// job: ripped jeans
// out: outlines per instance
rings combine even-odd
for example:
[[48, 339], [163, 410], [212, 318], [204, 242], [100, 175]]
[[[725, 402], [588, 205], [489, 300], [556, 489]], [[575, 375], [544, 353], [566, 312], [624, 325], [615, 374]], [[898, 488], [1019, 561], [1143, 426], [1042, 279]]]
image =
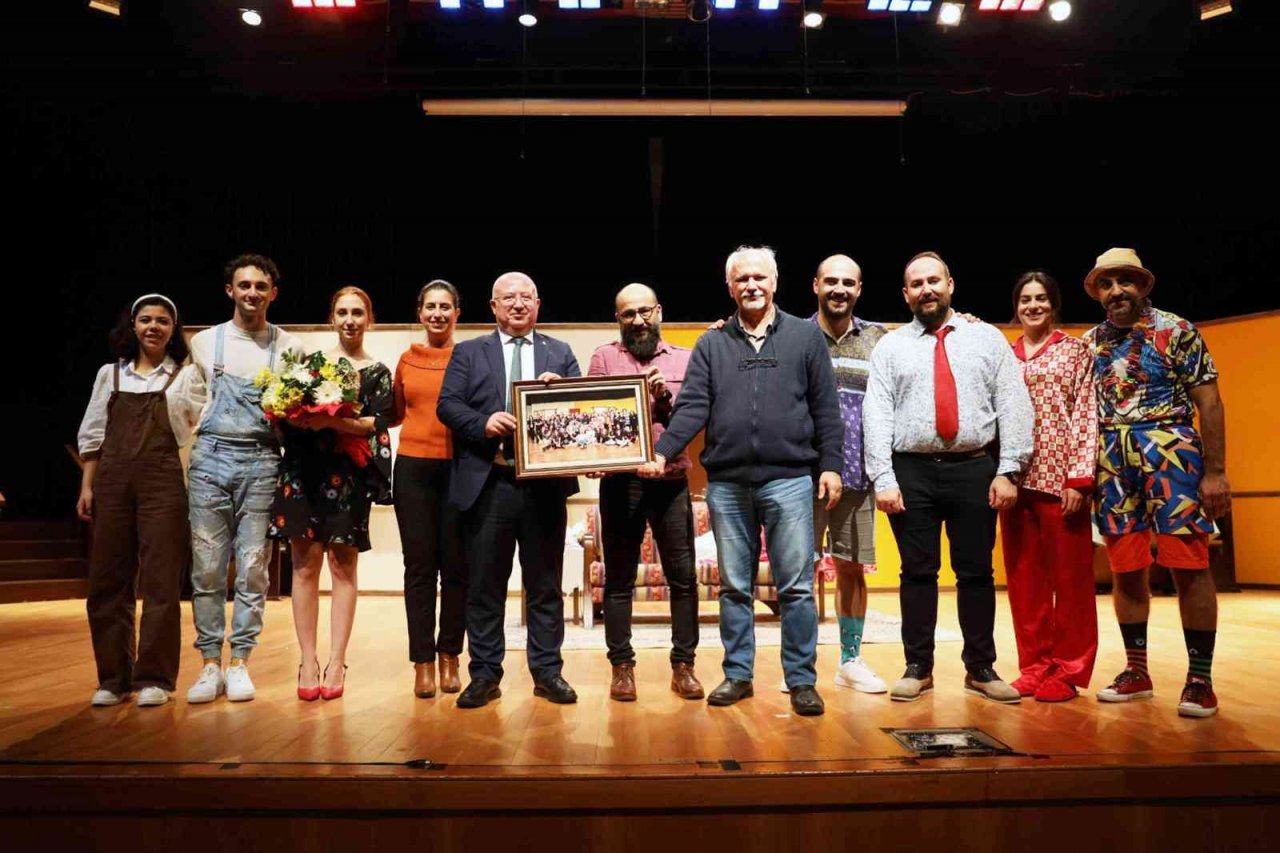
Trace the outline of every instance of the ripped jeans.
[[268, 546], [267, 531], [280, 462], [279, 450], [258, 444], [240, 445], [209, 437], [200, 437], [192, 449], [189, 470], [189, 511], [192, 541], [192, 598], [197, 648], [205, 659], [220, 659], [224, 635], [228, 570], [233, 544], [236, 568], [235, 595], [230, 643], [232, 657], [247, 659], [262, 628], [268, 580]]

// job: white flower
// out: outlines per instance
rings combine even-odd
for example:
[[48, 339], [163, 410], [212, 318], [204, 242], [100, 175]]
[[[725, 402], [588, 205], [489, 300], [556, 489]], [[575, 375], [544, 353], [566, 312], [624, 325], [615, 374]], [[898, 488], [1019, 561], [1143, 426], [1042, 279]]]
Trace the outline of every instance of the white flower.
[[310, 370], [302, 366], [296, 366], [288, 374], [288, 378], [305, 387], [310, 385], [314, 380]]
[[314, 390], [313, 395], [316, 404], [323, 405], [341, 403], [343, 399], [343, 390], [340, 384], [332, 380], [327, 380], [320, 383]]
[[261, 398], [261, 405], [264, 410], [274, 411], [279, 405], [279, 393], [278, 395], [279, 386], [273, 383], [266, 388], [262, 393]]

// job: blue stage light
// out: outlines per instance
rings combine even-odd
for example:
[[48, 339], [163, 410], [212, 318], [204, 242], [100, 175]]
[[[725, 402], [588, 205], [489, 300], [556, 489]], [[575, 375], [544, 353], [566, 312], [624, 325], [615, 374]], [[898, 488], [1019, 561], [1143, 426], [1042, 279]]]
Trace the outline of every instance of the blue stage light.
[[483, 7], [487, 9], [502, 9], [504, 5], [504, 0], [483, 0]]
[[730, 10], [735, 8], [736, 4], [736, 0], [713, 0], [714, 8], [721, 10]]
[[884, 11], [888, 10], [889, 4], [889, 0], [867, 0], [866, 7], [867, 11]]
[[761, 11], [775, 11], [779, 8], [780, 0], [758, 0], [758, 9]]

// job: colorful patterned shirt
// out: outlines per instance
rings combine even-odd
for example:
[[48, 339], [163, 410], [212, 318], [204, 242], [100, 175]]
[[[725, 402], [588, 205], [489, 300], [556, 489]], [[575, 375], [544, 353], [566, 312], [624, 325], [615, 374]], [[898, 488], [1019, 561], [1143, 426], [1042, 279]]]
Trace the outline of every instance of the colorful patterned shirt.
[[[862, 490], [870, 488], [870, 481], [866, 475], [863, 451], [862, 420], [863, 403], [869, 377], [871, 352], [887, 331], [885, 327], [853, 317], [849, 330], [838, 342], [823, 330], [835, 373], [842, 421], [844, 428], [842, 483], [844, 488]], [[808, 319], [821, 329], [816, 312]]]
[[1123, 424], [1193, 423], [1194, 405], [1189, 394], [1192, 388], [1217, 380], [1218, 373], [1201, 335], [1191, 323], [1169, 312], [1149, 308], [1131, 330], [1116, 327], [1108, 320], [1086, 332], [1084, 338], [1094, 357], [1100, 423], [1103, 428]]
[[1057, 496], [1067, 487], [1091, 492], [1094, 486], [1097, 457], [1098, 414], [1090, 351], [1083, 341], [1056, 329], [1041, 349], [1028, 359], [1022, 337], [1012, 347], [1021, 365], [1035, 417], [1033, 456], [1021, 482], [1023, 488]]

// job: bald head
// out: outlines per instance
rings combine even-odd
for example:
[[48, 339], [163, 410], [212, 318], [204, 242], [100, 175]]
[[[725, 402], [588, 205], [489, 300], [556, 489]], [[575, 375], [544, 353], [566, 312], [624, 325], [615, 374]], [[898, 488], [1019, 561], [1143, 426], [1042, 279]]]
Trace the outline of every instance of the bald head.
[[838, 339], [847, 331], [853, 315], [853, 310], [860, 296], [862, 287], [861, 269], [853, 259], [844, 254], [835, 254], [823, 260], [818, 268], [813, 281], [813, 290], [817, 297], [820, 319], [825, 331]]
[[645, 304], [657, 304], [657, 293], [650, 287], [641, 283], [630, 283], [621, 289], [615, 297], [615, 310], [622, 311], [629, 303], [638, 302]]
[[536, 285], [528, 275], [521, 272], [512, 271], [501, 275], [493, 282], [491, 297], [495, 298], [499, 295], [499, 291], [508, 292], [514, 286], [531, 289], [534, 295], [538, 295]]

